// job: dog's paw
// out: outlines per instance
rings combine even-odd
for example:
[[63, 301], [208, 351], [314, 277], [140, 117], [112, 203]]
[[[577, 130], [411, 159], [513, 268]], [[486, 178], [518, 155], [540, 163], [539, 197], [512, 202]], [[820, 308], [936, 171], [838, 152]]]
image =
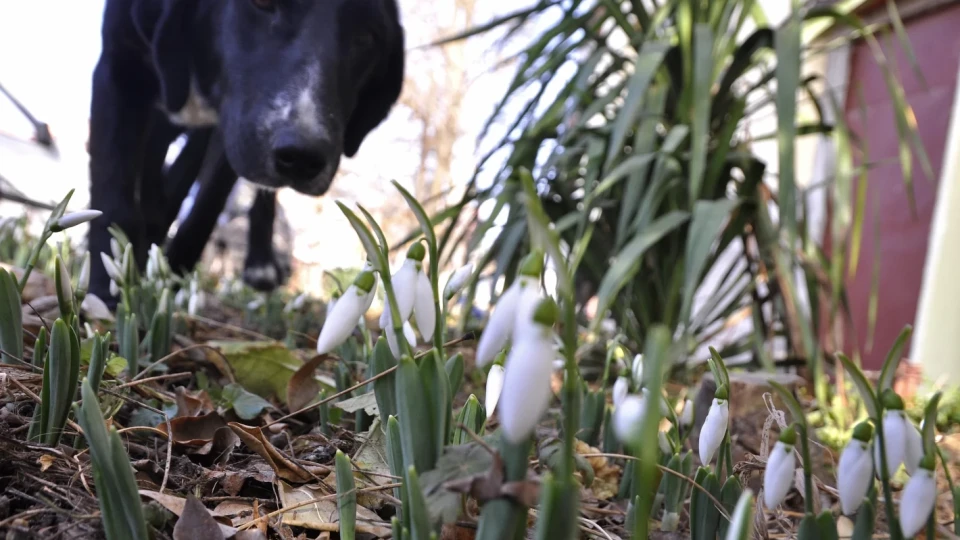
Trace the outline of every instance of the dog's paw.
[[243, 275], [243, 279], [245, 283], [256, 290], [264, 292], [270, 292], [276, 289], [280, 284], [280, 275], [276, 267], [273, 263], [268, 263], [264, 264], [252, 264], [244, 268]]

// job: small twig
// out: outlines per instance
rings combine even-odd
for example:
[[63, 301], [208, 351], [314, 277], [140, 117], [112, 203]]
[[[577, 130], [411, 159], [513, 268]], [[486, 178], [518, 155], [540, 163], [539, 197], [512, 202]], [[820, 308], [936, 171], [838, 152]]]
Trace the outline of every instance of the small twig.
[[277, 510], [245, 523], [236, 528], [240, 531], [245, 530], [255, 526], [258, 522], [268, 520], [272, 518], [310, 505], [348, 495], [352, 493], [361, 493], [383, 491], [401, 487], [402, 483], [392, 483], [373, 487], [355, 489], [343, 494], [335, 493], [328, 495], [303, 501], [295, 505]]
[[[158, 365], [186, 351], [198, 349], [209, 349], [222, 358], [225, 363], [229, 365], [228, 361], [221, 351], [214, 347], [204, 344], [195, 344], [177, 350], [152, 363], [138, 373], [132, 380], [137, 380]], [[236, 382], [233, 377], [232, 373], [225, 374], [230, 378], [231, 382]]]
[[267, 341], [273, 342], [277, 342], [279, 341], [263, 334], [227, 323], [220, 322], [197, 315], [192, 315], [182, 314], [183, 317], [189, 319], [201, 322], [213, 326], [227, 329], [253, 337]]
[[[376, 375], [358, 383], [351, 387], [330, 396], [316, 403], [307, 406], [272, 421], [261, 427], [261, 429], [265, 429], [271, 426], [289, 419], [302, 413], [318, 408], [323, 405], [350, 393], [357, 389], [362, 387], [387, 375], [394, 372], [398, 366], [394, 366]], [[466, 336], [449, 341], [443, 345], [447, 347], [460, 343], [468, 339]], [[420, 359], [428, 354], [432, 351], [425, 351], [416, 355], [414, 359]]]
[[[661, 471], [675, 476], [692, 485], [706, 495], [715, 505], [722, 516], [729, 521], [732, 519], [726, 512], [725, 508], [720, 501], [713, 496], [710, 492], [691, 479], [679, 472], [670, 469], [664, 466], [657, 464], [657, 466]], [[637, 457], [623, 454], [601, 453], [591, 453], [587, 454], [579, 454], [583, 458], [594, 457], [602, 457], [624, 459], [636, 461], [640, 461]]]
[[[26, 395], [38, 404], [42, 403], [41, 398], [34, 393], [19, 381], [15, 378], [9, 378], [9, 381], [15, 385]], [[83, 434], [82, 428], [74, 422], [68, 419], [66, 423], [72, 428], [76, 430], [78, 434]]]
[[120, 385], [114, 388], [119, 389], [136, 386], [150, 382], [184, 379], [194, 376], [194, 374], [190, 372], [184, 372], [182, 373], [178, 373], [161, 375], [139, 379], [135, 378], [129, 382]]

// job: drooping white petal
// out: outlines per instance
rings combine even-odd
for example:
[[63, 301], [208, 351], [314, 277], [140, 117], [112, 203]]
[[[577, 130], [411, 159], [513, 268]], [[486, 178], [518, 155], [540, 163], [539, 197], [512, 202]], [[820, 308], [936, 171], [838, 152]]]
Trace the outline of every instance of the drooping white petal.
[[487, 376], [484, 407], [488, 417], [494, 413], [502, 391], [504, 380], [504, 368], [498, 364], [494, 364], [491, 368]]
[[625, 377], [618, 377], [613, 386], [612, 394], [613, 404], [615, 408], [621, 403], [628, 394], [629, 386], [629, 380]]
[[431, 340], [433, 336], [436, 322], [436, 306], [434, 302], [432, 287], [430, 281], [424, 272], [420, 271], [417, 274], [416, 288], [414, 302], [413, 314], [419, 330], [425, 342]]
[[519, 300], [520, 288], [518, 279], [501, 296], [490, 315], [486, 326], [482, 332], [477, 346], [476, 359], [477, 367], [485, 367], [504, 347], [511, 336], [514, 328], [517, 304]]
[[473, 273], [474, 267], [472, 263], [468, 263], [454, 272], [446, 284], [443, 291], [443, 296], [444, 300], [449, 300], [459, 292], [464, 286]]
[[359, 290], [355, 285], [351, 285], [336, 303], [333, 310], [328, 313], [317, 341], [317, 354], [325, 354], [331, 351], [344, 342], [350, 335], [357, 324], [359, 318], [363, 313], [363, 308], [366, 294]]
[[[410, 315], [413, 311], [413, 300], [416, 295], [417, 287], [417, 262], [411, 259], [405, 259], [397, 272], [390, 277], [390, 282], [393, 287], [393, 293], [397, 300], [397, 308], [400, 312], [400, 319], [405, 320], [409, 319]], [[389, 299], [383, 309], [383, 313], [380, 317], [380, 328], [386, 328], [386, 315], [390, 310], [390, 303]]]
[[642, 421], [646, 404], [645, 398], [640, 395], [632, 394], [626, 396], [614, 411], [612, 420], [614, 432], [618, 439], [622, 442], [628, 444], [637, 443], [642, 435], [641, 431], [642, 427]]
[[694, 406], [692, 401], [688, 399], [685, 401], [683, 409], [679, 416], [678, 421], [682, 427], [690, 427], [693, 423]]
[[541, 326], [534, 321], [534, 313], [540, 303], [543, 299], [538, 283], [532, 278], [524, 276], [520, 276], [518, 280], [520, 288], [514, 316], [514, 328], [512, 334], [512, 340], [514, 344], [522, 339], [526, 339], [531, 336], [535, 336], [540, 332]]
[[78, 281], [77, 290], [85, 293], [85, 292], [89, 290], [90, 274], [90, 270], [91, 264], [89, 255], [89, 251], [84, 257], [79, 274]]
[[922, 468], [918, 468], [915, 474], [908, 480], [902, 495], [900, 506], [899, 520], [904, 537], [911, 538], [923, 529], [935, 505], [937, 490], [935, 478], [932, 471]]
[[873, 457], [868, 444], [856, 439], [851, 439], [842, 452], [838, 462], [837, 471], [837, 484], [842, 511], [844, 515], [853, 515], [861, 505], [872, 481]]
[[[906, 456], [906, 440], [907, 434], [904, 414], [902, 410], [886, 410], [883, 416], [882, 424], [887, 471], [891, 477], [896, 473]], [[879, 443], [875, 442], [875, 459], [879, 464], [880, 460]]]
[[904, 415], [905, 429], [906, 436], [904, 440], [904, 463], [906, 470], [909, 475], [913, 475], [919, 466], [920, 462], [924, 457], [922, 436], [916, 426]]
[[541, 339], [528, 339], [518, 343], [512, 349], [506, 360], [503, 386], [499, 402], [499, 414], [500, 422], [505, 438], [512, 443], [518, 443], [529, 437], [546, 410], [553, 395], [550, 382], [554, 352], [548, 338], [542, 335]]
[[101, 260], [109, 277], [116, 281], [122, 281], [122, 275], [120, 269], [116, 264], [113, 259], [109, 257], [106, 253], [102, 252], [100, 254]]
[[639, 385], [642, 383], [643, 367], [643, 354], [637, 354], [634, 358], [632, 362], [631, 369], [631, 373], [633, 378], [634, 384]]
[[793, 445], [785, 444], [778, 440], [768, 458], [764, 474], [764, 503], [766, 507], [772, 509], [777, 507], [783, 500], [792, 487], [796, 462]]
[[66, 229], [94, 220], [102, 215], [102, 211], [89, 209], [69, 213], [64, 215], [57, 221], [57, 225], [61, 230]]
[[120, 295], [120, 289], [116, 281], [112, 279], [110, 281], [109, 287], [109, 291], [111, 295], [116, 297]]
[[721, 444], [727, 429], [729, 417], [729, 405], [727, 400], [719, 400], [714, 398], [712, 402], [700, 433], [699, 444], [699, 456], [702, 464], [707, 465], [711, 462], [714, 455]]
[[[377, 289], [379, 284], [379, 275], [374, 272], [374, 282], [373, 286], [370, 291], [365, 297], [364, 312], [365, 314], [370, 308], [375, 298]], [[335, 300], [331, 300], [332, 303]]]
[[390, 350], [395, 359], [400, 359], [401, 353], [399, 343], [395, 330], [392, 324], [392, 317], [389, 310], [383, 312], [386, 313], [386, 318], [380, 317], [383, 325], [382, 332], [386, 339]]
[[416, 339], [416, 335], [411, 324], [407, 320], [403, 325], [402, 329], [405, 338], [410, 345], [412, 347], [416, 346], [417, 341]]

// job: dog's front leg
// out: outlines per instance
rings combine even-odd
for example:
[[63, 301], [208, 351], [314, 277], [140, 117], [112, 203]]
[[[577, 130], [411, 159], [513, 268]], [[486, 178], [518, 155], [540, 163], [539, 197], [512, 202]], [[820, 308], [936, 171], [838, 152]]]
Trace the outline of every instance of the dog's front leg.
[[255, 289], [266, 292], [272, 291], [287, 280], [289, 270], [281, 265], [274, 250], [273, 238], [276, 213], [276, 192], [267, 190], [257, 190], [256, 196], [248, 213], [248, 243], [243, 275], [245, 282]]
[[118, 301], [110, 292], [110, 280], [101, 261], [101, 253], [111, 254], [109, 226], [115, 225], [121, 229], [133, 244], [136, 251], [146, 251], [144, 244], [144, 221], [139, 208], [138, 194], [141, 175], [142, 152], [148, 129], [152, 106], [151, 97], [156, 92], [137, 81], [150, 80], [143, 67], [133, 62], [122, 63], [101, 58], [94, 71], [91, 110], [89, 147], [90, 159], [90, 207], [104, 212], [102, 216], [90, 223], [88, 246], [91, 256], [91, 291], [113, 308]]

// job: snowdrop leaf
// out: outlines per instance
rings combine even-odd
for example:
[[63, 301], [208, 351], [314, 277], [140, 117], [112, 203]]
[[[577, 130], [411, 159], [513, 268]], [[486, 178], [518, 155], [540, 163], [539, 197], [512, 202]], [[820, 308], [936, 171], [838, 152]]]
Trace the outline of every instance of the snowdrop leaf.
[[816, 518], [819, 535], [816, 537], [820, 540], [839, 540], [839, 536], [836, 521], [832, 513], [828, 510], [824, 510]]
[[790, 411], [795, 422], [804, 427], [804, 431], [806, 431], [806, 420], [803, 408], [790, 391], [780, 384], [772, 380], [768, 381], [770, 385], [783, 400], [785, 404]]
[[851, 540], [872, 540], [876, 525], [875, 521], [876, 515], [874, 502], [868, 499], [863, 502], [862, 506], [858, 510]]
[[[737, 524], [737, 509], [742, 499], [743, 488], [736, 475], [731, 475], [726, 480], [721, 489], [720, 501], [733, 520], [729, 521], [721, 516], [719, 527], [719, 536], [725, 538], [731, 538], [731, 533], [733, 538], [749, 538], [748, 531], [749, 533], [751, 523], [749, 520], [744, 524]], [[732, 532], [740, 528], [743, 529], [742, 533]]]
[[908, 324], [901, 332], [888, 353], [884, 362], [877, 388], [878, 392], [882, 392], [884, 390], [892, 387], [894, 378], [898, 367], [903, 357], [902, 352], [906, 342], [912, 334], [912, 327]]
[[356, 232], [367, 253], [368, 259], [375, 270], [385, 275], [390, 271], [386, 261], [386, 258], [381, 251], [368, 227], [360, 220], [356, 214], [339, 201], [336, 201], [336, 203], [348, 220]]
[[924, 454], [936, 454], [937, 450], [936, 443], [936, 424], [939, 402], [942, 396], [942, 392], [936, 391], [925, 406], [922, 426], [923, 444], [923, 450]]
[[752, 531], [754, 500], [752, 491], [748, 489], [740, 495], [732, 514], [732, 520], [725, 536], [725, 540], [749, 540], [752, 536]]
[[861, 395], [865, 406], [869, 415], [876, 423], [880, 423], [879, 403], [875, 392], [863, 373], [846, 355], [838, 352], [837, 357], [853, 381]]
[[357, 208], [364, 216], [369, 224], [370, 229], [377, 239], [385, 261], [387, 260], [389, 244], [381, 228], [374, 217], [372, 215], [366, 208], [359, 204], [357, 204]]
[[525, 207], [527, 211], [527, 221], [531, 243], [533, 247], [547, 253], [557, 266], [558, 288], [560, 295], [569, 298], [574, 295], [572, 279], [567, 270], [566, 265], [567, 258], [560, 252], [560, 243], [556, 229], [551, 227], [551, 221], [544, 210], [535, 186], [533, 177], [527, 169], [521, 167], [518, 172], [525, 196]]
[[715, 348], [710, 347], [711, 358], [707, 361], [716, 381], [717, 387], [725, 383], [729, 388], [730, 383], [728, 371], [722, 358]]
[[431, 257], [436, 250], [437, 241], [433, 226], [429, 217], [422, 206], [413, 195], [395, 180], [391, 180], [391, 182], [401, 194], [419, 222], [421, 230], [430, 247]]

